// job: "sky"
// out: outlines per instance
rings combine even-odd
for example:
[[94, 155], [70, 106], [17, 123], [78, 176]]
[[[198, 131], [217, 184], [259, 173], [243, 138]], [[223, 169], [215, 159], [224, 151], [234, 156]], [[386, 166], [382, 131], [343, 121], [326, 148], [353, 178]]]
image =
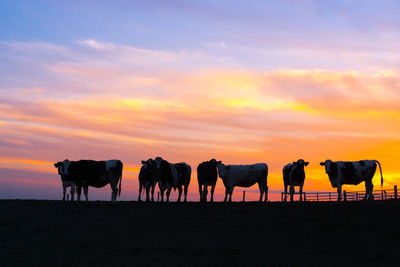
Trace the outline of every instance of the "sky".
[[[141, 161], [160, 156], [171, 162], [187, 162], [193, 169], [189, 197], [192, 202], [198, 200], [196, 167], [200, 162], [214, 158], [228, 164], [248, 164], [264, 162], [269, 166], [268, 182], [271, 200], [278, 200], [283, 189], [282, 166], [301, 158], [311, 163], [306, 168], [304, 191], [334, 191], [323, 168], [319, 163], [326, 160], [348, 160], [377, 159], [382, 164], [385, 188], [393, 188], [400, 180], [400, 104], [400, 1], [310, 1], [190, 1], [167, 0], [129, 1], [5, 1], [0, 1], [0, 198], [62, 199], [61, 181], [53, 164], [64, 159], [122, 160], [124, 164], [121, 200], [135, 200], [138, 195], [138, 173]], [[102, 189], [89, 188], [89, 199], [94, 200], [109, 200], [111, 189], [107, 187]], [[257, 185], [248, 189], [236, 188], [233, 199], [240, 200], [244, 189], [248, 200], [258, 200]], [[223, 200], [224, 186], [219, 178], [215, 200]], [[346, 191], [364, 190], [364, 183], [357, 186], [343, 186]], [[381, 189], [377, 172], [373, 181], [376, 189]], [[171, 199], [176, 200], [177, 192], [172, 192]]]

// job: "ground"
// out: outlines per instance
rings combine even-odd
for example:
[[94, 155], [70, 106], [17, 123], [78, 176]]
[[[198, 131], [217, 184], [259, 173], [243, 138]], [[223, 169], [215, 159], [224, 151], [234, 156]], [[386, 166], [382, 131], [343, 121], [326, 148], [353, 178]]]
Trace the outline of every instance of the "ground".
[[383, 266], [400, 266], [399, 200], [335, 203], [212, 203], [167, 203], [121, 202], [114, 204], [106, 202], [86, 202], [76, 203], [56, 201], [21, 200], [1, 200], [0, 205], [0, 266], [131, 266], [144, 265], [169, 266], [208, 265], [293, 266], [355, 266], [360, 265]]

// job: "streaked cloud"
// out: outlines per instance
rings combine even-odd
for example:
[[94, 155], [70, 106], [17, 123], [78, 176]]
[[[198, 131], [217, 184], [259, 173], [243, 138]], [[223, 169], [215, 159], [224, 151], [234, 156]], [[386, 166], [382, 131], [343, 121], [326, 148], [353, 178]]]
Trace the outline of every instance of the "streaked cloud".
[[[318, 163], [328, 158], [335, 160], [355, 160], [373, 157], [381, 161], [388, 185], [396, 184], [400, 171], [394, 158], [399, 154], [400, 110], [398, 104], [400, 96], [400, 56], [397, 50], [400, 43], [398, 12], [392, 12], [399, 7], [389, 1], [380, 6], [368, 1], [364, 4], [386, 12], [387, 16], [376, 17], [365, 10], [346, 11], [346, 7], [353, 7], [356, 3], [320, 3], [304, 1], [289, 4], [283, 1], [269, 5], [245, 5], [240, 1], [228, 6], [223, 3], [191, 2], [166, 5], [162, 2], [140, 2], [118, 3], [138, 14], [135, 21], [120, 23], [118, 31], [134, 37], [128, 40], [112, 34], [117, 30], [104, 25], [105, 35], [81, 33], [56, 41], [49, 38], [5, 38], [0, 41], [0, 180], [15, 191], [18, 184], [59, 185], [59, 180], [52, 164], [57, 160], [86, 158], [99, 159], [120, 158], [125, 164], [127, 194], [136, 199], [137, 181], [140, 160], [161, 155], [173, 162], [188, 161], [194, 171], [199, 162], [213, 157], [232, 164], [266, 162], [270, 165], [270, 188], [276, 191], [282, 188], [281, 168], [288, 162], [301, 158], [308, 160], [306, 190], [330, 190], [326, 175]], [[367, 30], [358, 22], [367, 17], [376, 23]], [[99, 9], [92, 9], [95, 14], [103, 7], [109, 7], [108, 3], [99, 3]], [[64, 3], [65, 7], [73, 13], [77, 6]], [[124, 17], [124, 10], [118, 5], [114, 11]], [[217, 192], [222, 195], [222, 185], [219, 181]], [[194, 178], [191, 191], [196, 192]], [[152, 16], [156, 16], [158, 23], [153, 23]]]

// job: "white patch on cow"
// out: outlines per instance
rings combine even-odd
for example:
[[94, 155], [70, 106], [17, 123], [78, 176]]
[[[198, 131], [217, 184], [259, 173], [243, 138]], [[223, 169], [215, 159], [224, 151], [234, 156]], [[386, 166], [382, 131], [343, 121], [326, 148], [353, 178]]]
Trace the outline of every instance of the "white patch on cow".
[[250, 165], [230, 165], [218, 164], [218, 170], [220, 177], [230, 185], [230, 187], [237, 186], [245, 187], [249, 187], [253, 185], [260, 179], [268, 173], [268, 168], [267, 164], [261, 163]]
[[70, 163], [70, 161], [69, 160], [65, 160], [64, 159], [63, 164], [61, 171], [61, 175], [65, 175], [64, 176], [68, 175], [68, 170]]
[[262, 201], [263, 194], [265, 193], [265, 201], [267, 201], [267, 195], [268, 189], [267, 182], [268, 168], [267, 164], [263, 163], [256, 163], [258, 164], [246, 165], [228, 165], [220, 164], [217, 166], [220, 178], [222, 179], [225, 187], [225, 197], [224, 201], [228, 200], [227, 199], [227, 194], [229, 194], [229, 201], [231, 201], [233, 190], [235, 186], [244, 187], [249, 187], [257, 183], [259, 184], [260, 194], [260, 201]]

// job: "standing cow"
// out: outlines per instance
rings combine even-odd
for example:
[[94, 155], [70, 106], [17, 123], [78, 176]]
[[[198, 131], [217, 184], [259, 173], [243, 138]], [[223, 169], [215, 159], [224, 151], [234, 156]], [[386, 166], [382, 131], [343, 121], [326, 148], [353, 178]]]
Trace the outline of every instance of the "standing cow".
[[293, 201], [293, 196], [295, 192], [295, 190], [294, 186], [299, 186], [300, 201], [304, 200], [303, 199], [302, 192], [305, 178], [305, 174], [304, 167], [308, 165], [309, 163], [310, 162], [306, 162], [302, 159], [300, 159], [296, 162], [290, 163], [285, 166], [284, 167], [282, 171], [283, 173], [284, 188], [285, 196], [284, 200], [286, 203], [287, 199], [287, 187], [290, 186], [290, 201]]
[[55, 168], [59, 169], [58, 170], [58, 174], [60, 175], [62, 182], [63, 193], [63, 197], [62, 200], [65, 201], [65, 198], [66, 190], [69, 186], [70, 187], [71, 201], [74, 201], [75, 188], [75, 184], [71, 181], [68, 180], [68, 176], [64, 174], [63, 168], [64, 168], [63, 162], [58, 162], [54, 164]]
[[261, 203], [264, 192], [265, 194], [265, 202], [268, 198], [268, 188], [267, 184], [268, 168], [267, 164], [263, 163], [256, 163], [258, 164], [246, 165], [227, 165], [221, 164], [217, 165], [219, 176], [223, 181], [225, 188], [225, 195], [224, 202], [226, 202], [229, 193], [229, 201], [230, 203], [233, 191], [235, 186], [244, 187], [250, 187], [256, 183], [258, 183], [259, 188], [260, 192], [260, 198], [259, 200]]
[[156, 157], [155, 160], [156, 166], [157, 180], [159, 188], [161, 195], [161, 201], [165, 200], [164, 199], [164, 194], [165, 190], [167, 190], [166, 194], [168, 203], [170, 194], [172, 187], [174, 191], [177, 187], [179, 192], [178, 202], [180, 202], [182, 193], [182, 186], [184, 189], [184, 201], [187, 202], [187, 194], [191, 176], [191, 167], [186, 163], [170, 163], [160, 157]]
[[211, 186], [211, 196], [210, 201], [213, 202], [213, 197], [216, 184], [218, 178], [217, 167], [218, 164], [221, 164], [221, 161], [217, 161], [214, 159], [209, 160], [211, 161], [206, 161], [199, 164], [197, 168], [198, 185], [199, 187], [200, 201], [203, 201], [207, 202], [207, 195], [208, 191], [206, 187]]
[[156, 164], [154, 160], [149, 158], [146, 162], [142, 160], [142, 166], [139, 173], [139, 192], [138, 201], [142, 200], [141, 199], [142, 189], [145, 188], [146, 190], [146, 201], [150, 201], [149, 195], [150, 187], [151, 189], [151, 200], [153, 203], [154, 199], [154, 190], [157, 182], [156, 173]]
[[338, 161], [334, 162], [330, 160], [325, 161], [320, 163], [321, 166], [325, 166], [325, 170], [328, 175], [329, 179], [331, 183], [332, 187], [337, 188], [338, 196], [338, 202], [341, 198], [342, 185], [345, 184], [357, 185], [361, 183], [361, 182], [365, 182], [366, 193], [365, 194], [364, 199], [373, 199], [374, 197], [372, 193], [373, 187], [372, 180], [375, 174], [377, 165], [378, 164], [380, 169], [381, 179], [381, 187], [383, 184], [383, 177], [382, 172], [381, 165], [378, 160], [373, 160], [347, 161]]
[[65, 161], [56, 163], [58, 166], [58, 170], [65, 176], [68, 181], [72, 181], [77, 187], [78, 201], [80, 201], [81, 189], [83, 187], [86, 200], [88, 201], [88, 187], [91, 186], [98, 188], [100, 188], [110, 184], [112, 190], [111, 201], [115, 202], [117, 197], [121, 192], [122, 172], [123, 166], [122, 162], [118, 160], [96, 161], [92, 160], [83, 160], [75, 161], [63, 160]]

